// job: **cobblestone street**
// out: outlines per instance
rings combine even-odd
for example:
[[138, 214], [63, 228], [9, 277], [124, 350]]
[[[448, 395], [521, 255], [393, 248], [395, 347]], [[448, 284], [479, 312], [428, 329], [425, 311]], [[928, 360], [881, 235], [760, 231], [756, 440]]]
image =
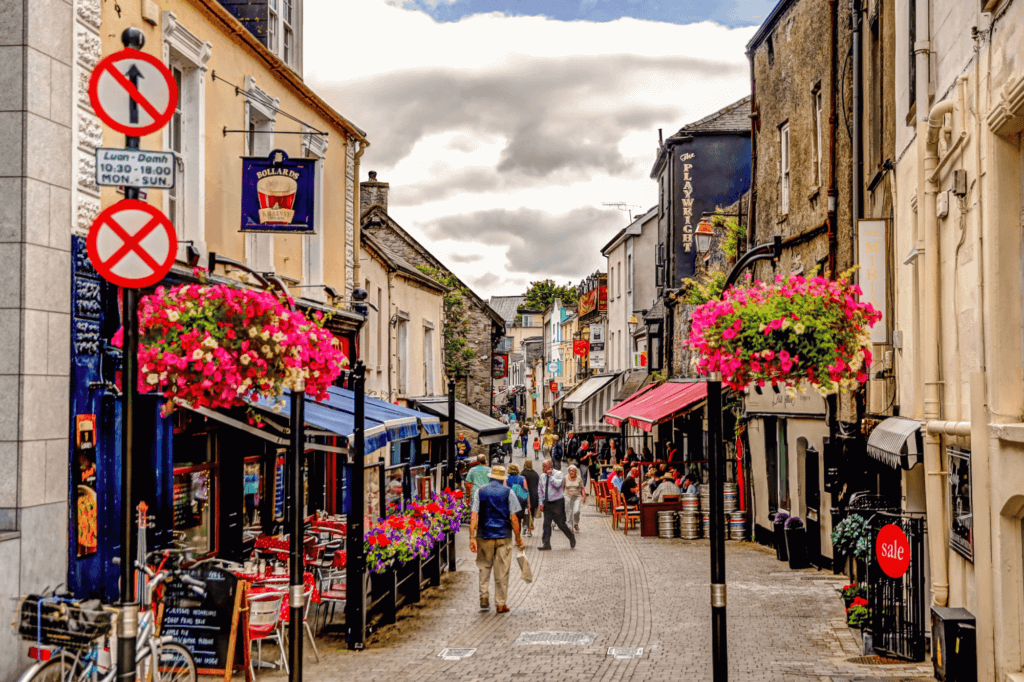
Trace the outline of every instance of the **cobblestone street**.
[[[540, 530], [526, 541], [535, 579], [531, 585], [520, 580], [518, 566], [513, 563], [509, 594], [510, 614], [495, 614], [478, 610], [477, 572], [464, 530], [460, 539], [458, 571], [443, 578], [441, 589], [427, 590], [421, 603], [401, 610], [398, 623], [374, 633], [363, 652], [345, 651], [343, 638], [325, 634], [318, 638], [322, 662], [315, 663], [307, 646], [305, 680], [499, 680], [711, 680], [708, 542], [641, 538], [638, 532], [612, 532], [610, 516], [598, 513], [588, 497], [575, 550], [570, 550], [564, 535], [554, 532], [551, 552], [538, 552]], [[843, 606], [834, 588], [844, 582], [843, 577], [813, 570], [791, 571], [769, 549], [752, 544], [728, 542], [727, 546], [729, 659], [731, 680], [746, 680], [846, 682], [930, 677], [931, 665], [865, 666], [848, 661], [862, 654], [859, 643], [845, 623]], [[592, 634], [590, 644], [516, 644], [521, 634], [542, 632]], [[609, 655], [609, 647], [643, 648], [642, 656], [621, 660]], [[469, 657], [445, 661], [438, 655], [446, 648], [475, 649]], [[266, 680], [285, 677], [276, 671], [259, 675]]]

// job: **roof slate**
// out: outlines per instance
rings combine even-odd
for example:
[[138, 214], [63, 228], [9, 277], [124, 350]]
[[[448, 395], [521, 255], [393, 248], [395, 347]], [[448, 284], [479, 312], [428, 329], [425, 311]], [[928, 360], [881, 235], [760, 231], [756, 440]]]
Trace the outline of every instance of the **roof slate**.
[[518, 306], [523, 305], [526, 300], [526, 296], [494, 296], [489, 299], [489, 304], [493, 310], [499, 314], [507, 323], [513, 322], [518, 314], [517, 310]]
[[751, 97], [748, 95], [742, 99], [727, 106], [699, 120], [685, 125], [675, 135], [690, 135], [696, 133], [708, 133], [749, 132], [751, 124], [749, 119]]

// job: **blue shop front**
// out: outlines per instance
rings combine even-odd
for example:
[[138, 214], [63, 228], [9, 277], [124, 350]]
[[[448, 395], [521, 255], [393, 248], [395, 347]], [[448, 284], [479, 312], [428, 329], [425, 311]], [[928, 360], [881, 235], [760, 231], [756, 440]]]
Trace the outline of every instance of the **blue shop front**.
[[[177, 409], [167, 417], [160, 416], [165, 398], [141, 393], [137, 399], [136, 441], [132, 472], [135, 498], [148, 506], [147, 546], [151, 549], [175, 546], [189, 549], [194, 557], [216, 556], [236, 560], [249, 554], [258, 535], [276, 535], [287, 521], [287, 410], [259, 404], [227, 410]], [[112, 561], [120, 555], [123, 540], [121, 526], [121, 349], [110, 343], [121, 325], [119, 289], [100, 278], [89, 262], [84, 239], [73, 240], [70, 461], [67, 588], [80, 597], [117, 601], [119, 567]], [[367, 442], [365, 457], [380, 463], [372, 469], [378, 511], [397, 485], [401, 499], [420, 496], [436, 485], [423, 474], [439, 461], [443, 448], [433, 445], [442, 432], [437, 417], [369, 398], [365, 399]], [[307, 403], [306, 490], [303, 512], [349, 513], [353, 505], [346, 492], [348, 444], [354, 429], [354, 395], [345, 385], [349, 372], [345, 372], [325, 403]], [[362, 316], [299, 299], [297, 305], [332, 313], [329, 326], [350, 358], [358, 357], [356, 339]], [[189, 270], [176, 267], [162, 283], [166, 286], [195, 281]], [[265, 424], [261, 429], [250, 423], [249, 408], [263, 411]]]

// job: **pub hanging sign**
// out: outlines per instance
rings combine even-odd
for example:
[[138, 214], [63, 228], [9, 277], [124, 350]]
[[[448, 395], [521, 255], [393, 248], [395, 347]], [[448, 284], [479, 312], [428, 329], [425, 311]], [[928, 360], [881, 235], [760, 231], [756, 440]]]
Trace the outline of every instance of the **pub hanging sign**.
[[267, 157], [243, 157], [241, 231], [264, 233], [313, 233], [315, 225], [313, 220], [316, 165], [316, 159], [292, 159], [282, 150], [275, 150]]

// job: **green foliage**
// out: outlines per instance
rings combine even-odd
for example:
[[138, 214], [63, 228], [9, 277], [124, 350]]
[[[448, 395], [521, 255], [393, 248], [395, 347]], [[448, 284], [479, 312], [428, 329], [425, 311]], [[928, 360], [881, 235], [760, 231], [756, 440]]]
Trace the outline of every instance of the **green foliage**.
[[868, 625], [870, 617], [870, 610], [867, 606], [852, 606], [847, 615], [847, 623], [850, 627], [863, 628]]
[[419, 271], [449, 288], [443, 299], [444, 322], [443, 331], [443, 360], [446, 377], [462, 377], [469, 374], [470, 364], [477, 356], [477, 352], [468, 344], [469, 325], [465, 301], [465, 296], [468, 292], [455, 276], [426, 265], [416, 266]]
[[847, 518], [834, 527], [831, 536], [833, 547], [842, 554], [866, 561], [870, 556], [871, 540], [866, 520], [858, 514], [850, 514]]
[[685, 303], [693, 305], [701, 305], [712, 299], [718, 298], [724, 289], [727, 276], [726, 272], [710, 272], [704, 271], [698, 279], [690, 278], [683, 278], [679, 293], [677, 297]]
[[573, 305], [577, 303], [578, 296], [576, 288], [569, 284], [557, 285], [551, 280], [532, 281], [526, 293], [526, 302], [520, 309], [533, 310], [545, 310], [556, 298], [560, 299], [563, 305]]
[[[724, 228], [725, 235], [721, 242], [721, 249], [731, 261], [735, 261], [739, 252], [740, 245], [744, 237], [743, 230], [737, 218], [720, 215], [712, 215], [712, 225], [716, 227]], [[720, 207], [715, 210], [720, 211]]]

